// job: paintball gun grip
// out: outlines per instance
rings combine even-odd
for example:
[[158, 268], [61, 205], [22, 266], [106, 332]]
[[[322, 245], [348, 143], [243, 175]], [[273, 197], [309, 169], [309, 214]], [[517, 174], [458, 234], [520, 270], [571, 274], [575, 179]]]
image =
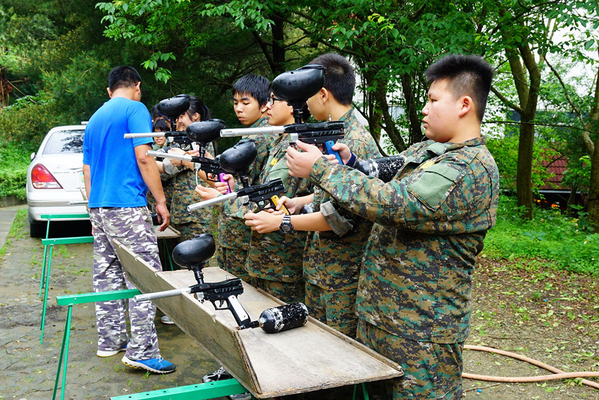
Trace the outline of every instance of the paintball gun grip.
[[124, 134], [124, 138], [136, 138], [155, 137], [165, 137], [166, 132], [154, 132], [150, 133], [130, 133]]
[[238, 196], [237, 192], [233, 192], [228, 194], [227, 194], [208, 200], [196, 203], [191, 204], [187, 206], [187, 211], [189, 212], [193, 211], [214, 205], [222, 203], [226, 201], [234, 199]]
[[231, 295], [226, 300], [227, 304], [227, 308], [231, 311], [237, 323], [241, 329], [257, 326], [257, 323], [252, 323], [250, 316], [241, 304], [238, 299], [236, 295]]
[[228, 185], [228, 181], [223, 177], [227, 174], [223, 173], [219, 173], [219, 181], [227, 183], [227, 194], [231, 193], [231, 191]]
[[333, 155], [335, 156], [338, 161], [339, 165], [343, 165], [342, 159], [337, 151], [332, 149], [332, 148], [335, 144], [335, 142], [331, 140], [332, 141], [327, 141], [325, 144], [328, 154]]
[[142, 294], [134, 296], [134, 300], [139, 302], [144, 301], [148, 301], [161, 298], [169, 297], [178, 296], [184, 293], [191, 293], [191, 288], [182, 288], [178, 289], [175, 289], [164, 291], [152, 293]]
[[[280, 198], [276, 195], [275, 195], [271, 197], [271, 200], [275, 207], [277, 206], [280, 200]], [[284, 206], [286, 205], [282, 205], [281, 208], [281, 209], [285, 214], [286, 215], [290, 215], [290, 213], [286, 207]]]

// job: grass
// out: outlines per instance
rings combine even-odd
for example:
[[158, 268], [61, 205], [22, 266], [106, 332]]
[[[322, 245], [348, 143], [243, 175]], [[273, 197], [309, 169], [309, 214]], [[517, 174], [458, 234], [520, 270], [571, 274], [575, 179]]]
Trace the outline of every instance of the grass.
[[501, 195], [500, 199], [496, 226], [488, 232], [485, 242], [485, 248], [482, 256], [492, 259], [520, 260], [534, 263], [537, 259], [549, 260], [554, 268], [558, 270], [565, 270], [599, 277], [599, 233], [593, 233], [588, 228], [589, 224], [585, 217], [585, 213], [579, 211], [579, 218], [565, 216], [557, 209], [535, 209], [533, 221], [523, 220], [521, 210], [516, 206], [516, 199]]
[[12, 241], [13, 239], [17, 239], [23, 237], [25, 233], [24, 229], [27, 218], [27, 210], [25, 209], [18, 210], [12, 225], [10, 229], [5, 243], [0, 250], [0, 260], [5, 256], [7, 247]]

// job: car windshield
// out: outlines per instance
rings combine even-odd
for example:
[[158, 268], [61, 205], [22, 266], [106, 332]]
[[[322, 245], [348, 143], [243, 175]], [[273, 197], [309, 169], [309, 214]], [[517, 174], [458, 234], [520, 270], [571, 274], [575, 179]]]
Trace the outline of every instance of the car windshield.
[[76, 153], [82, 153], [84, 130], [66, 130], [62, 131], [56, 131], [52, 134], [47, 142], [43, 151], [44, 155], [51, 154]]

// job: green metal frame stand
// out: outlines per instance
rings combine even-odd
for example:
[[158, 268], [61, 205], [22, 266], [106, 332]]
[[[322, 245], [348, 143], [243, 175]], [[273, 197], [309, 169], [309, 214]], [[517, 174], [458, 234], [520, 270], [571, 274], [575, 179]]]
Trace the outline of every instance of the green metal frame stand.
[[92, 243], [94, 242], [93, 236], [88, 236], [61, 238], [52, 239], [48, 238], [49, 234], [50, 224], [52, 220], [60, 219], [89, 218], [89, 214], [45, 214], [40, 217], [47, 220], [46, 238], [41, 240], [44, 247], [44, 251], [40, 281], [39, 297], [41, 298], [43, 293], [43, 304], [42, 315], [40, 323], [41, 336], [40, 337], [40, 344], [43, 344], [43, 339], [44, 333], [47, 304], [49, 284], [52, 257], [54, 245], [67, 244]]
[[137, 289], [127, 289], [123, 290], [71, 295], [57, 296], [57, 304], [60, 306], [68, 306], [67, 316], [65, 326], [55, 382], [53, 392], [52, 400], [55, 400], [58, 388], [58, 384], [62, 366], [62, 381], [61, 400], [64, 400], [66, 386], [66, 382], [69, 342], [72, 314], [72, 306], [78, 304], [91, 303], [116, 300], [128, 299], [142, 293]]
[[219, 381], [199, 384], [158, 390], [122, 396], [111, 397], [111, 400], [125, 400], [158, 399], [181, 400], [204, 400], [228, 396], [236, 394], [246, 393], [247, 391], [237, 380], [233, 379]]

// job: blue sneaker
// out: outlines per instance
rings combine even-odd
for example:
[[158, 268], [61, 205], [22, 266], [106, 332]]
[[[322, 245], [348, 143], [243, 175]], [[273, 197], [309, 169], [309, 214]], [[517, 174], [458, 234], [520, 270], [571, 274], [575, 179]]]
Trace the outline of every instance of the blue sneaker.
[[173, 363], [169, 362], [161, 357], [157, 358], [150, 359], [144, 360], [132, 360], [124, 356], [122, 360], [124, 364], [134, 368], [147, 370], [148, 371], [159, 374], [164, 374], [171, 373], [175, 371], [176, 367]]
[[113, 356], [119, 353], [120, 352], [126, 351], [127, 346], [128, 342], [127, 342], [119, 348], [115, 350], [102, 350], [98, 349], [97, 352], [97, 356], [103, 358]]

